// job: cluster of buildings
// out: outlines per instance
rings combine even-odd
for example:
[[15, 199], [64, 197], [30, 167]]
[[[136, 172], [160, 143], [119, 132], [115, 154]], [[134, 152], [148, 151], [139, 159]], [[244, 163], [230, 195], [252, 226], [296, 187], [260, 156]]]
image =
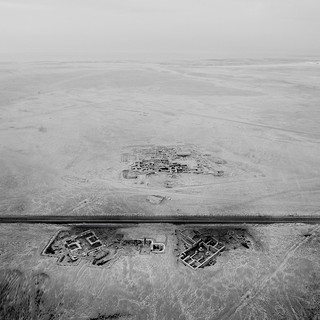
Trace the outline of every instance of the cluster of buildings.
[[160, 159], [146, 160], [142, 159], [144, 160], [139, 160], [134, 162], [131, 166], [131, 171], [136, 172], [147, 174], [158, 172], [163, 172], [171, 174], [178, 173], [188, 172], [189, 170], [188, 166], [187, 164], [183, 164], [176, 161], [172, 161], [172, 162], [166, 159]]
[[144, 149], [137, 152], [136, 160], [132, 163], [130, 167], [130, 171], [137, 174], [149, 174], [161, 172], [170, 174], [185, 173], [194, 173], [198, 174], [203, 173], [210, 173], [210, 164], [205, 162], [202, 158], [193, 151], [187, 150], [182, 150], [177, 148], [171, 147], [154, 147], [156, 148]]
[[[87, 230], [80, 233], [64, 230], [58, 233], [47, 245], [41, 253], [46, 256], [56, 257], [58, 265], [76, 265], [82, 260], [90, 260], [90, 265], [100, 267], [109, 265], [123, 254], [129, 254], [133, 251], [137, 251], [141, 254], [160, 254], [165, 253], [166, 248], [165, 243], [157, 242], [151, 238], [129, 239], [125, 239], [123, 233], [115, 233], [105, 239], [103, 237], [99, 238], [93, 230]], [[182, 243], [184, 248], [178, 257], [181, 262], [193, 270], [214, 264], [218, 255], [225, 249], [225, 245], [212, 236], [195, 235], [190, 237], [184, 232], [177, 231], [177, 237]], [[227, 232], [227, 238], [239, 241], [244, 245], [244, 236], [238, 235], [234, 232]]]
[[78, 234], [72, 234], [69, 232], [64, 230], [59, 232], [47, 245], [41, 253], [46, 256], [57, 257], [57, 263], [60, 265], [77, 265], [81, 259], [89, 260], [93, 266], [102, 266], [119, 256], [118, 248], [127, 249], [133, 248], [141, 254], [147, 254], [154, 253], [156, 254], [165, 252], [165, 244], [156, 242], [152, 239], [147, 238], [139, 239], [123, 239], [123, 234], [116, 234], [114, 238], [108, 240], [108, 243], [100, 238], [91, 230], [87, 230]]

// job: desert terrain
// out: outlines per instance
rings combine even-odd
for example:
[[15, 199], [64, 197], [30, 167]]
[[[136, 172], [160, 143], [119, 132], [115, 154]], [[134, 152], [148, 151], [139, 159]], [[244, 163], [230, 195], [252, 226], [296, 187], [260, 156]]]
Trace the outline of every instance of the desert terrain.
[[[58, 62], [0, 63], [0, 215], [116, 215], [127, 214], [156, 215], [225, 215], [229, 214], [246, 215], [292, 215], [317, 214], [320, 203], [319, 165], [320, 161], [320, 115], [319, 111], [320, 65], [318, 61], [297, 59], [278, 60], [274, 59], [242, 60], [209, 60], [162, 62], [111, 61], [101, 62]], [[170, 184], [164, 176], [124, 179], [121, 173], [130, 164], [122, 159], [133, 150], [152, 146], [188, 146], [202, 155], [223, 161], [224, 176], [178, 174]], [[164, 201], [149, 201], [151, 196], [162, 196]]]
[[[83, 259], [75, 265], [59, 263], [56, 256], [43, 255], [45, 248], [56, 235], [72, 230], [70, 226], [2, 224], [0, 240], [0, 306], [0, 319], [103, 320], [109, 319], [130, 320], [188, 319], [192, 320], [237, 319], [318, 319], [320, 312], [319, 297], [320, 293], [319, 278], [320, 259], [319, 254], [320, 232], [319, 226], [301, 225], [246, 226], [241, 228], [243, 233], [250, 239], [250, 246], [233, 245], [228, 247], [218, 256], [215, 264], [201, 269], [193, 270], [178, 260], [179, 243], [176, 233], [184, 229], [192, 229], [192, 226], [155, 225], [130, 227], [122, 226], [117, 227], [116, 233], [124, 232], [127, 239], [150, 237], [166, 244], [165, 253], [139, 253], [135, 250], [119, 248], [120, 256], [110, 265], [93, 266]], [[202, 232], [239, 231], [239, 226], [196, 226]], [[82, 230], [93, 230], [98, 238], [102, 240], [111, 229], [80, 226]]]
[[[316, 60], [288, 59], [250, 59], [246, 60], [210, 60], [165, 62], [109, 61], [0, 63], [0, 213], [2, 217], [20, 215], [101, 216], [105, 215], [188, 216], [262, 215], [288, 216], [318, 215], [320, 202], [320, 138], [319, 115], [320, 64]], [[66, 225], [2, 223], [0, 227], [0, 319], [83, 320], [129, 319], [136, 320], [318, 319], [320, 314], [319, 259], [320, 229], [318, 224], [228, 225], [175, 225], [171, 224], [117, 225]]]

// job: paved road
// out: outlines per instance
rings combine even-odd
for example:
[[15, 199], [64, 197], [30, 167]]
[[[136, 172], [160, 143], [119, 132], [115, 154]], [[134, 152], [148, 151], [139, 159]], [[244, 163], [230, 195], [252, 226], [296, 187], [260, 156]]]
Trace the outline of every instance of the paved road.
[[128, 224], [149, 223], [147, 224], [158, 223], [185, 224], [263, 224], [292, 223], [320, 224], [320, 215], [308, 216], [141, 216], [129, 215], [125, 216], [120, 216], [4, 216], [0, 217], [0, 223], [36, 223], [59, 224]]

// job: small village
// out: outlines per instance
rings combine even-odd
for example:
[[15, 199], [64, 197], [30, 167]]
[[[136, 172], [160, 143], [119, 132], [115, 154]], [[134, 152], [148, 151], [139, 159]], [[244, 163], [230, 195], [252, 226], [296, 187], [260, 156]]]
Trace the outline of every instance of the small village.
[[133, 179], [138, 177], [138, 175], [148, 175], [161, 173], [165, 173], [172, 176], [178, 174], [188, 173], [189, 174], [210, 174], [216, 176], [223, 176], [224, 172], [217, 164], [213, 163], [205, 157], [200, 154], [196, 149], [190, 146], [157, 146], [148, 148], [136, 149], [134, 151], [134, 159], [130, 164], [128, 169], [123, 171], [123, 177], [129, 179]]

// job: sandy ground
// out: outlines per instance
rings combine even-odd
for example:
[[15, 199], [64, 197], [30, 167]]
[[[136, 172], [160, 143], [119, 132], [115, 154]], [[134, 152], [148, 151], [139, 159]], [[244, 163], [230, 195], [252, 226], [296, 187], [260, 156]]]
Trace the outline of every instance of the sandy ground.
[[56, 258], [42, 256], [41, 253], [48, 242], [62, 227], [39, 225], [8, 225], [2, 224], [0, 230], [0, 266], [0, 315], [16, 319], [23, 315], [26, 319], [77, 320], [129, 319], [134, 320], [177, 320], [268, 319], [272, 320], [289, 319], [318, 319], [320, 314], [319, 258], [320, 226], [296, 225], [250, 226], [248, 230], [256, 241], [251, 249], [240, 248], [223, 252], [215, 265], [193, 271], [176, 260], [176, 248], [175, 227], [170, 225], [137, 226], [122, 230], [133, 237], [151, 236], [167, 243], [165, 254], [159, 254], [123, 256], [109, 268], [90, 267], [87, 262], [74, 266], [60, 266], [56, 264]]
[[[282, 60], [209, 60], [192, 62], [178, 61], [170, 63], [106, 62], [59, 63], [47, 62], [14, 64], [1, 63], [0, 71], [0, 213], [9, 215], [18, 214], [89, 214], [205, 214], [315, 214], [320, 207], [319, 165], [320, 161], [320, 116], [319, 112], [320, 94], [320, 64], [314, 61]], [[128, 183], [118, 178], [122, 169], [121, 154], [134, 145], [160, 145], [192, 144], [201, 150], [227, 161], [225, 177], [200, 178], [197, 184], [187, 184], [170, 189]], [[167, 199], [157, 206], [145, 200], [152, 194], [163, 195]]]

